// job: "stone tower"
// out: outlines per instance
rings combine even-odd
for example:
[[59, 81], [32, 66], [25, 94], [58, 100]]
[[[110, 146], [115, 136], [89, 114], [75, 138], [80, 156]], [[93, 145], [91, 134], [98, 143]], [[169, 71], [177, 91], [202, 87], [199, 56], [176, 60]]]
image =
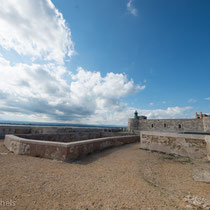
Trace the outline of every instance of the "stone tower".
[[147, 119], [147, 117], [145, 116], [138, 116], [138, 114], [137, 109], [134, 113], [134, 118], [129, 118], [128, 121], [128, 131], [131, 132], [135, 133], [135, 134], [139, 135], [140, 125], [141, 120]]

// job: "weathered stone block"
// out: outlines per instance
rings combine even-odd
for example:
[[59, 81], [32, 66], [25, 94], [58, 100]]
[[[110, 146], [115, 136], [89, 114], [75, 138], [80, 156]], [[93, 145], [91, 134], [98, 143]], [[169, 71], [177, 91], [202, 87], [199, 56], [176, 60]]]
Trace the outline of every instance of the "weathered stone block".
[[140, 146], [143, 149], [153, 150], [170, 154], [174, 154], [182, 156], [186, 156], [192, 158], [202, 158], [206, 157], [207, 153], [207, 144], [205, 140], [205, 135], [185, 134], [169, 133], [161, 132], [141, 131], [140, 134], [141, 141]]

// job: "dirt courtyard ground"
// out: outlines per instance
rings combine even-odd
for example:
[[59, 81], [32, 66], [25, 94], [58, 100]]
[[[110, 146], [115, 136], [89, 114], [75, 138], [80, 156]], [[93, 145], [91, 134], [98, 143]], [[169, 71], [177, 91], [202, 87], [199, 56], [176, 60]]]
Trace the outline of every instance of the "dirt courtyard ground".
[[[139, 143], [132, 144], [111, 149], [106, 150], [102, 152], [93, 154], [74, 162], [68, 163], [26, 156], [21, 156], [8, 153], [1, 139], [0, 144], [0, 209], [61, 209], [65, 210], [70, 209], [102, 209], [106, 210], [111, 209], [188, 209], [200, 209], [204, 208], [209, 209], [208, 203], [210, 200], [210, 184], [201, 182], [194, 181], [193, 176], [194, 170], [206, 164], [210, 164], [204, 161], [200, 162], [192, 161], [188, 158], [176, 157], [159, 153], [139, 149]], [[5, 201], [12, 202], [16, 207], [9, 206], [5, 208]]]

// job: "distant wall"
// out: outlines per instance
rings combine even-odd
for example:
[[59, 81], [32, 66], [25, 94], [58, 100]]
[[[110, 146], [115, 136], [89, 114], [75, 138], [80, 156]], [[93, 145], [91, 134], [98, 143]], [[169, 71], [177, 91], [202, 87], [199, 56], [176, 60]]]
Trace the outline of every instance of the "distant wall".
[[203, 121], [202, 119], [149, 119], [147, 120], [141, 120], [139, 124], [139, 129], [147, 131], [147, 130], [158, 131], [167, 131], [171, 132], [176, 131], [174, 132], [185, 131], [191, 131], [204, 132]]
[[210, 132], [210, 117], [205, 117], [203, 118], [204, 130], [206, 132]]
[[69, 142], [85, 140], [92, 139], [107, 137], [118, 136], [125, 136], [130, 134], [127, 132], [110, 132], [99, 130], [101, 129], [95, 130], [84, 130], [76, 129], [78, 130], [73, 130], [72, 132], [56, 134], [16, 134], [16, 136], [23, 138], [29, 139], [33, 139], [46, 141], [61, 142]]
[[207, 156], [207, 144], [205, 139], [205, 135], [187, 134], [181, 134], [171, 133], [161, 132], [141, 131], [140, 134], [140, 147], [143, 149], [153, 150], [170, 154], [174, 154], [182, 156], [186, 156], [192, 158], [203, 158]]
[[62, 143], [45, 141], [24, 139], [13, 135], [6, 135], [5, 138], [4, 143], [8, 150], [14, 152], [15, 154], [26, 155], [37, 157], [60, 160], [65, 161], [73, 160], [81, 156], [89, 154], [93, 152], [103, 150], [110, 147], [113, 147], [125, 144], [132, 143], [139, 141], [139, 136], [129, 135], [131, 136], [110, 137], [80, 141], [68, 143]]
[[6, 134], [34, 134], [32, 135], [39, 134], [72, 134], [72, 136], [80, 135], [80, 137], [83, 136], [85, 137], [82, 139], [88, 139], [88, 136], [92, 134], [89, 133], [91, 133], [94, 135], [92, 137], [96, 138], [97, 135], [100, 135], [101, 132], [108, 133], [115, 133], [120, 132], [124, 129], [120, 128], [77, 128], [61, 126], [33, 126], [15, 125], [0, 125], [0, 139], [3, 139]]
[[175, 132], [193, 131], [196, 132], [205, 132], [210, 127], [209, 122], [210, 122], [209, 120], [206, 124], [205, 130], [204, 127], [203, 119], [150, 119], [140, 120], [132, 119], [132, 118], [128, 120], [128, 131], [136, 133], [139, 131], [156, 131]]

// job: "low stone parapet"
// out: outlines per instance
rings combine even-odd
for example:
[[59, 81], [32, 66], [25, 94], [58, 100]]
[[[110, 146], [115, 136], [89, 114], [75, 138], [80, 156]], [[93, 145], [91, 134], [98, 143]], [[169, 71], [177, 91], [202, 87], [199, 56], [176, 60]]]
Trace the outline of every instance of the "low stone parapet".
[[181, 134], [173, 133], [157, 132], [145, 131], [141, 131], [140, 134], [140, 148], [145, 149], [162, 152], [170, 154], [174, 154], [182, 156], [186, 156], [192, 158], [203, 158], [207, 156], [207, 150], [210, 151], [210, 146], [206, 146], [210, 143], [209, 135], [208, 138], [207, 136], [209, 143], [206, 142], [205, 135], [189, 134]]
[[205, 138], [206, 142], [207, 146], [206, 144], [207, 152], [207, 158], [210, 162], [210, 135], [207, 136], [206, 134]]
[[86, 140], [74, 142], [67, 143], [36, 140], [31, 140], [22, 138], [12, 135], [5, 135], [4, 145], [8, 148], [8, 150], [20, 155], [26, 155], [45, 158], [54, 159], [63, 161], [67, 161], [75, 159], [81, 156], [85, 155], [108, 148], [130, 143], [139, 142], [139, 136], [133, 135], [126, 136], [110, 137], [96, 139]]

